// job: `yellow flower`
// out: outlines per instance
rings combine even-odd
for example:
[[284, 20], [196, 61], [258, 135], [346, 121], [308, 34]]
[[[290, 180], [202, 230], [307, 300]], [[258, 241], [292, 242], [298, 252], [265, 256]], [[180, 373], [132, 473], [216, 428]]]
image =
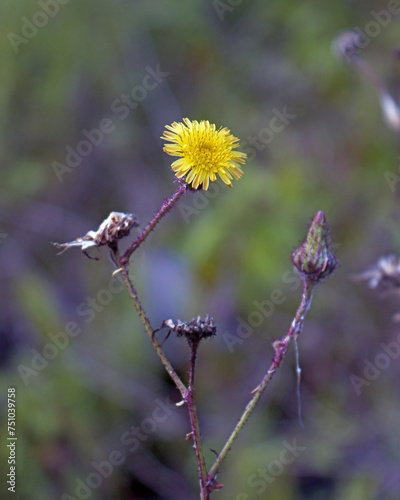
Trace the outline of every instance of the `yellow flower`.
[[208, 121], [198, 121], [184, 118], [182, 123], [175, 122], [167, 126], [161, 138], [172, 143], [164, 145], [164, 150], [168, 155], [181, 157], [173, 162], [171, 166], [177, 178], [186, 177], [185, 181], [195, 189], [201, 187], [207, 191], [210, 182], [217, 180], [217, 174], [228, 187], [232, 187], [231, 178], [239, 180], [244, 173], [237, 163], [243, 164], [247, 155], [233, 150], [238, 147], [238, 139], [232, 135], [227, 128], [216, 129], [216, 126]]

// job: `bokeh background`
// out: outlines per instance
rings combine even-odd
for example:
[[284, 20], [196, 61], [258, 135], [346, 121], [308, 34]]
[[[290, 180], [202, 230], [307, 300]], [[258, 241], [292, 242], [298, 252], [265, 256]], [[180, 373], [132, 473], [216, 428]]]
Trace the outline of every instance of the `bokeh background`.
[[[398, 175], [398, 136], [385, 126], [373, 86], [332, 53], [331, 42], [344, 29], [370, 30], [362, 55], [398, 98], [400, 71], [396, 50], [400, 43], [398, 17], [391, 14], [373, 28], [374, 14], [397, 2], [360, 0], [328, 2], [283, 0], [166, 1], [99, 0], [47, 2], [3, 0], [0, 7], [0, 156], [1, 160], [0, 205], [0, 371], [2, 436], [6, 436], [6, 387], [17, 389], [17, 494], [11, 497], [4, 479], [8, 470], [5, 438], [1, 446], [1, 497], [27, 500], [82, 499], [198, 499], [195, 459], [191, 443], [184, 438], [190, 427], [184, 407], [174, 407], [180, 396], [165, 374], [139, 322], [126, 292], [108, 292], [113, 268], [105, 250], [100, 261], [86, 259], [77, 248], [59, 256], [51, 243], [70, 241], [97, 227], [110, 211], [134, 212], [144, 226], [176, 185], [160, 137], [166, 124], [187, 117], [228, 127], [241, 141], [241, 150], [249, 154], [244, 177], [230, 190], [219, 183], [209, 196], [188, 194], [134, 255], [131, 271], [154, 328], [167, 318], [189, 319], [209, 312], [218, 324], [218, 337], [202, 345], [198, 361], [197, 398], [208, 466], [220, 449], [272, 359], [271, 342], [286, 332], [300, 299], [300, 289], [291, 269], [290, 254], [305, 235], [311, 216], [323, 209], [330, 223], [340, 265], [336, 273], [318, 288], [300, 342], [302, 412], [304, 427], [298, 422], [294, 346], [220, 471], [218, 480], [226, 486], [212, 498], [288, 500], [380, 500], [399, 499], [400, 490], [400, 359], [394, 359], [371, 380], [356, 391], [351, 376], [364, 377], [363, 372], [391, 341], [399, 345], [398, 328], [391, 318], [400, 308], [399, 300], [351, 279], [383, 255], [400, 252], [397, 182], [389, 186], [388, 174]], [[105, 119], [112, 131], [103, 136], [88, 154], [68, 166], [65, 156]], [[186, 378], [189, 355], [184, 341], [171, 336], [163, 346], [178, 372]], [[80, 332], [63, 348], [44, 351], [54, 359], [39, 358], [47, 344], [62, 343], [68, 323], [75, 322]], [[290, 464], [281, 466], [278, 459], [288, 443], [301, 447]], [[285, 112], [291, 116], [278, 133], [269, 133], [271, 118]], [[259, 319], [257, 304], [270, 300], [275, 289], [280, 299]], [[122, 107], [123, 95], [133, 92], [132, 109]], [[103, 463], [121, 458], [111, 469]], [[95, 476], [96, 463], [106, 477]]]

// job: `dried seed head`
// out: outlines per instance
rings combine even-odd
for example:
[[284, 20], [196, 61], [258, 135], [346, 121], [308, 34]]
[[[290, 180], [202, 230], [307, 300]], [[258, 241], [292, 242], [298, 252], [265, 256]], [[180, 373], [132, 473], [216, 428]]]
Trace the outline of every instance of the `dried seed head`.
[[329, 275], [334, 272], [337, 266], [337, 260], [331, 248], [330, 230], [327, 221], [323, 212], [319, 211], [314, 218], [309, 229], [306, 239], [302, 245], [294, 251], [291, 257], [293, 264], [303, 278], [307, 280], [320, 282]]
[[332, 45], [332, 49], [335, 54], [339, 56], [344, 58], [348, 62], [352, 62], [353, 57], [357, 56], [363, 46], [362, 42], [363, 42], [359, 34], [353, 31], [342, 32], [333, 42]]
[[102, 222], [97, 231], [89, 231], [84, 237], [79, 237], [75, 240], [71, 242], [61, 244], [57, 243], [52, 243], [58, 248], [64, 249], [59, 254], [74, 246], [80, 246], [82, 251], [87, 257], [92, 258], [87, 252], [88, 249], [92, 247], [98, 247], [106, 245], [110, 247], [115, 247], [118, 241], [124, 237], [129, 235], [130, 230], [134, 227], [139, 227], [139, 222], [137, 216], [133, 214], [128, 214], [117, 212], [111, 212], [109, 216]]
[[175, 333], [178, 337], [185, 336], [189, 342], [198, 342], [204, 338], [213, 337], [216, 333], [216, 327], [213, 318], [207, 314], [203, 321], [200, 316], [196, 317], [187, 323], [180, 320], [179, 319], [175, 321], [171, 319], [164, 320], [162, 323], [161, 328], [167, 328]]
[[[378, 287], [386, 293], [400, 295], [400, 257], [395, 255], [387, 255], [389, 256], [380, 257], [376, 264], [365, 271], [352, 277], [356, 281], [368, 280], [368, 284], [370, 288], [375, 289]], [[393, 317], [394, 322], [400, 322], [400, 313], [396, 313]]]
[[400, 289], [400, 257], [393, 255], [389, 255], [380, 258], [374, 266], [367, 270], [355, 276], [354, 279], [358, 281], [364, 280], [368, 280], [369, 287], [374, 289], [380, 286], [384, 287], [387, 290]]

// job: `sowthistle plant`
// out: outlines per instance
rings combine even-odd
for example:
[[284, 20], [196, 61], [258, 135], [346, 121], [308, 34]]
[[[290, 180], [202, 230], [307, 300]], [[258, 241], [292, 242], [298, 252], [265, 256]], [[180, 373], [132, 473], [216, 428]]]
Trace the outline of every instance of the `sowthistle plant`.
[[[217, 328], [212, 317], [206, 313], [203, 320], [200, 316], [187, 322], [176, 319], [165, 319], [157, 329], [153, 327], [146, 313], [129, 273], [130, 258], [160, 221], [186, 193], [208, 188], [210, 183], [216, 181], [218, 175], [228, 187], [232, 187], [232, 179], [239, 180], [243, 174], [239, 164], [244, 164], [246, 155], [236, 150], [239, 140], [226, 128], [218, 128], [207, 121], [194, 122], [184, 117], [183, 122], [167, 125], [162, 137], [166, 142], [164, 150], [168, 155], [180, 157], [170, 165], [177, 179], [178, 187], [175, 193], [164, 202], [151, 220], [125, 252], [120, 254], [118, 245], [120, 240], [128, 235], [131, 229], [138, 226], [138, 218], [132, 214], [112, 212], [96, 231], [90, 231], [84, 236], [65, 244], [54, 244], [63, 251], [74, 246], [80, 246], [86, 256], [93, 258], [87, 251], [93, 247], [108, 246], [115, 268], [114, 274], [120, 273], [140, 319], [158, 357], [182, 396], [179, 405], [185, 405], [188, 411], [191, 430], [186, 437], [192, 439], [196, 458], [201, 500], [208, 500], [212, 492], [224, 488], [217, 480], [217, 473], [244, 425], [256, 406], [272, 377], [281, 366], [292, 340], [296, 342], [302, 332], [305, 318], [310, 306], [315, 287], [335, 270], [337, 261], [331, 248], [330, 231], [324, 214], [320, 211], [313, 218], [304, 243], [292, 253], [292, 262], [303, 283], [300, 305], [286, 334], [272, 343], [273, 351], [272, 361], [261, 381], [251, 392], [249, 401], [213, 465], [208, 470], [204, 456], [195, 395], [196, 364], [199, 346], [202, 340], [216, 336]], [[189, 375], [187, 385], [182, 381], [167, 358], [157, 337], [158, 331], [168, 330], [167, 338], [172, 332], [178, 337], [184, 337], [189, 345], [190, 353]], [[299, 366], [297, 371], [299, 382], [301, 371]]]

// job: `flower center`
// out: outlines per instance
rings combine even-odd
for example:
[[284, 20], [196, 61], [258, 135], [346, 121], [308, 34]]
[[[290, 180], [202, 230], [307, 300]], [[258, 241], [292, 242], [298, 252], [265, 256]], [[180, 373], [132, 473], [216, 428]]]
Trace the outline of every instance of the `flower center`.
[[193, 165], [198, 166], [207, 170], [218, 170], [226, 155], [223, 154], [223, 145], [218, 143], [216, 145], [216, 136], [211, 138], [199, 139], [195, 140], [192, 144], [188, 144], [188, 148], [187, 155], [188, 159]]

